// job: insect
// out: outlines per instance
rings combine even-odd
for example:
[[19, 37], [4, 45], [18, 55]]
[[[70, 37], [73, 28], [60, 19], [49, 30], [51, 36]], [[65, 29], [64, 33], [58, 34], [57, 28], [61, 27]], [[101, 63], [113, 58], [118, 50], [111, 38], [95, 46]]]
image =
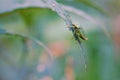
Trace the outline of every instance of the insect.
[[71, 24], [73, 25], [73, 34], [76, 41], [78, 38], [84, 40], [88, 40], [87, 36], [86, 38], [85, 36], [82, 28], [81, 27], [77, 27], [75, 24]]
[[[72, 24], [73, 27], [71, 29], [73, 33], [73, 35], [75, 39], [76, 40], [77, 40], [83, 52], [84, 52], [84, 50], [81, 44], [81, 39], [84, 40], [88, 40], [87, 36], [86, 38], [85, 36], [82, 28], [80, 27], [78, 27], [74, 24]], [[85, 72], [87, 68], [87, 67], [85, 59], [85, 54], [83, 54], [84, 62], [85, 68]]]

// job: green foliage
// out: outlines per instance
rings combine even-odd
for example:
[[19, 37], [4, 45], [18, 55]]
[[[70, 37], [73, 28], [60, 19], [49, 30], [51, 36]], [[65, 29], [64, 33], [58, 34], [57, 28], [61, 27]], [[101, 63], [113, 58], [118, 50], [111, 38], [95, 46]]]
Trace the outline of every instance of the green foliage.
[[[40, 5], [43, 4], [40, 0], [35, 0], [35, 4], [33, 0], [0, 0], [0, 80], [53, 80], [64, 80], [62, 79], [69, 80], [72, 76], [74, 79], [72, 80], [119, 80], [119, 77], [115, 75], [120, 73], [120, 72], [116, 72], [116, 67], [120, 67], [115, 65], [114, 52], [115, 54], [112, 40], [106, 36], [105, 35], [102, 30], [97, 26], [101, 26], [102, 24], [99, 20], [97, 22], [96, 18], [98, 19], [102, 18], [103, 22], [108, 20], [104, 18], [104, 9], [103, 9], [92, 1], [93, 0], [56, 0], [60, 3], [63, 4], [68, 7], [66, 9], [63, 5], [59, 5], [67, 11], [73, 7], [74, 7], [73, 10], [76, 9], [81, 12], [82, 10], [83, 14], [75, 15], [79, 12], [75, 12], [76, 14], [72, 14], [69, 12], [71, 14], [71, 18], [73, 22], [78, 22], [85, 28], [86, 36], [88, 39], [87, 41], [83, 41], [83, 46], [85, 50], [85, 54], [81, 52], [78, 44], [73, 40], [72, 39], [72, 33], [71, 35], [68, 29], [67, 31], [66, 25], [61, 16], [60, 17], [56, 11], [53, 11], [48, 7]], [[87, 63], [87, 70], [85, 73], [84, 68], [84, 63], [83, 54], [87, 55], [85, 59]], [[97, 25], [88, 20], [92, 19], [91, 18], [91, 16], [94, 16], [93, 21], [96, 21]], [[107, 30], [111, 29], [107, 26]], [[110, 24], [105, 23], [105, 26]], [[99, 1], [101, 0], [96, 0]], [[84, 14], [87, 13], [89, 14]]]

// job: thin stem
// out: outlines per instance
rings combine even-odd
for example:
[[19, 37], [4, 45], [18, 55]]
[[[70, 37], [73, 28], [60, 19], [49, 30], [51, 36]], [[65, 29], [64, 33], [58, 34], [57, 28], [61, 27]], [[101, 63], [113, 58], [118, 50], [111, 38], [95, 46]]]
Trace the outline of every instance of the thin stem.
[[14, 35], [18, 36], [31, 40], [36, 43], [40, 46], [42, 46], [44, 48], [51, 60], [52, 62], [54, 58], [53, 59], [52, 53], [49, 48], [45, 45], [39, 40], [38, 40], [35, 38], [23, 35], [14, 33], [6, 32], [4, 30], [4, 34], [2, 31], [2, 35]]

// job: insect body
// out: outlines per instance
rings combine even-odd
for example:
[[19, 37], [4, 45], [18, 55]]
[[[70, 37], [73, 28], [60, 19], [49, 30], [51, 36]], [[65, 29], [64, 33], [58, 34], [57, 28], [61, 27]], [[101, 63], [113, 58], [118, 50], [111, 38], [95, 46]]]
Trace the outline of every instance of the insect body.
[[87, 36], [86, 38], [85, 35], [81, 32], [82, 28], [78, 27], [74, 24], [72, 24], [73, 26], [73, 32], [75, 39], [78, 38], [84, 40], [88, 40]]

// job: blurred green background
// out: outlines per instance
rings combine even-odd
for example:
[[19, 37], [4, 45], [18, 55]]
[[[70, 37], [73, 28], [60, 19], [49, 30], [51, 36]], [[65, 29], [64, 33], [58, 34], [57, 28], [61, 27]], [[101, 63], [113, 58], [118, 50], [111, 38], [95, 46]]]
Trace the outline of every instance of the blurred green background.
[[[68, 10], [69, 13], [73, 22], [83, 27], [86, 35], [88, 37], [88, 41], [82, 41], [84, 52], [81, 52], [79, 45], [73, 38], [72, 34], [67, 27], [63, 19], [54, 11], [48, 8], [37, 7], [34, 5], [39, 5], [39, 0], [0, 0], [0, 80], [120, 80], [120, 42], [120, 1], [118, 0], [57, 0], [57, 2], [62, 4], [68, 7], [64, 10]], [[52, 53], [53, 59], [52, 61], [51, 58], [47, 50], [40, 45], [34, 42], [34, 41], [21, 35], [26, 35], [34, 38], [38, 40], [48, 47]], [[85, 72], [84, 61], [86, 61], [87, 69]], [[82, 10], [85, 13], [80, 14]], [[8, 35], [7, 32], [13, 33]], [[86, 55], [85, 60], [83, 55]], [[40, 5], [41, 6], [42, 2]]]

